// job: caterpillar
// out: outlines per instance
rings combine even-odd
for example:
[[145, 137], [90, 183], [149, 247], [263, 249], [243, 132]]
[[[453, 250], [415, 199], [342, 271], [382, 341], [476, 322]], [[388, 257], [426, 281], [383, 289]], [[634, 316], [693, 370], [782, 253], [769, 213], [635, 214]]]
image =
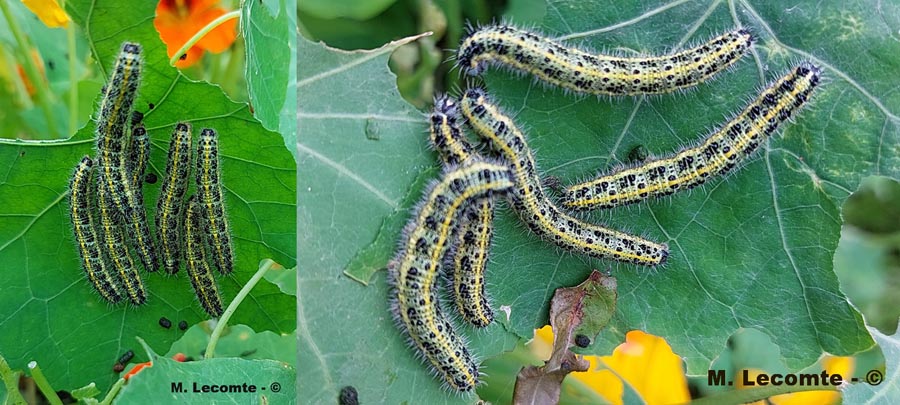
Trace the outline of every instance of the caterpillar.
[[[485, 289], [484, 274], [493, 232], [494, 202], [492, 198], [486, 197], [475, 201], [473, 209], [466, 212], [463, 216], [461, 228], [453, 245], [455, 249], [451, 250], [451, 282], [456, 309], [465, 321], [476, 327], [487, 327], [493, 320], [493, 312]], [[438, 151], [445, 166], [450, 167], [466, 162], [477, 157], [472, 147], [462, 134], [459, 122], [460, 115], [457, 100], [445, 95], [436, 98], [434, 110], [431, 115], [430, 137], [431, 145]]]
[[563, 206], [575, 209], [608, 208], [634, 203], [652, 197], [661, 197], [702, 184], [714, 175], [725, 175], [758, 150], [759, 146], [778, 130], [780, 124], [789, 119], [806, 104], [819, 83], [821, 72], [819, 68], [804, 61], [768, 87], [738, 114], [718, 130], [696, 145], [685, 148], [675, 154], [630, 167], [617, 170], [590, 181], [574, 185], [566, 189], [563, 198]]
[[143, 124], [137, 124], [133, 129], [132, 133], [131, 144], [127, 161], [129, 165], [130, 181], [135, 193], [140, 196], [137, 200], [142, 202], [142, 191], [143, 177], [149, 160], [150, 152], [150, 138]]
[[122, 289], [134, 305], [142, 305], [146, 300], [146, 295], [143, 284], [132, 257], [125, 243], [120, 226], [115, 220], [114, 215], [113, 199], [109, 190], [103, 190], [105, 184], [100, 184], [99, 203], [100, 226], [104, 250], [104, 256], [108, 267], [114, 270]]
[[220, 180], [218, 153], [218, 141], [217, 134], [214, 129], [204, 128], [201, 133], [198, 145], [198, 152], [196, 176], [196, 182], [199, 196], [198, 200], [204, 220], [204, 231], [207, 236], [207, 240], [212, 249], [213, 260], [219, 273], [224, 275], [232, 273], [234, 257], [231, 238], [223, 200], [222, 186]]
[[100, 191], [105, 194], [112, 205], [111, 219], [122, 225], [140, 257], [145, 270], [152, 272], [157, 271], [156, 248], [150, 232], [141, 195], [137, 192], [128, 169], [126, 138], [126, 130], [139, 85], [141, 69], [140, 54], [142, 48], [137, 44], [127, 42], [123, 44], [113, 69], [112, 75], [105, 89], [100, 108], [96, 129]]
[[600, 95], [631, 95], [667, 93], [697, 85], [733, 65], [752, 45], [754, 38], [747, 29], [737, 29], [715, 37], [696, 47], [668, 55], [656, 57], [620, 57], [601, 55], [594, 52], [564, 45], [531, 32], [505, 25], [492, 25], [471, 32], [462, 41], [457, 53], [458, 65], [470, 75], [480, 75], [488, 65], [502, 66], [524, 73], [530, 74], [545, 83], [576, 92]]
[[202, 213], [202, 208], [196, 195], [192, 195], [187, 202], [185, 229], [185, 252], [186, 268], [194, 290], [204, 311], [213, 318], [221, 316], [224, 311], [216, 282], [209, 264], [205, 243], [203, 238]]
[[81, 265], [90, 283], [103, 299], [114, 304], [120, 302], [123, 296], [119, 283], [106, 267], [99, 244], [94, 221], [93, 211], [95, 191], [93, 180], [93, 160], [88, 156], [84, 156], [76, 167], [69, 184], [69, 212], [81, 261]]
[[191, 129], [188, 123], [177, 123], [170, 142], [166, 169], [157, 202], [155, 222], [163, 265], [167, 273], [174, 274], [179, 271], [180, 259], [182, 255], [182, 236], [184, 227], [183, 218], [184, 196], [188, 186], [188, 179], [190, 175], [191, 151]]
[[510, 118], [502, 113], [482, 89], [470, 88], [465, 93], [460, 103], [462, 113], [478, 134], [490, 142], [492, 149], [498, 152], [512, 167], [516, 185], [510, 193], [513, 209], [534, 233], [566, 250], [603, 259], [610, 259], [648, 266], [664, 264], [668, 256], [668, 246], [649, 241], [642, 238], [581, 221], [563, 212], [545, 196], [532, 153], [528, 146], [525, 136]]
[[478, 368], [461, 337], [457, 335], [448, 319], [442, 314], [437, 297], [435, 285], [443, 257], [454, 234], [458, 230], [460, 213], [475, 199], [483, 196], [505, 192], [513, 186], [510, 170], [506, 165], [479, 161], [471, 161], [458, 168], [447, 170], [439, 182], [432, 184], [406, 228], [398, 253], [390, 266], [394, 300], [392, 307], [400, 328], [410, 336], [412, 343], [443, 380], [449, 388], [464, 392], [473, 390], [478, 381]]

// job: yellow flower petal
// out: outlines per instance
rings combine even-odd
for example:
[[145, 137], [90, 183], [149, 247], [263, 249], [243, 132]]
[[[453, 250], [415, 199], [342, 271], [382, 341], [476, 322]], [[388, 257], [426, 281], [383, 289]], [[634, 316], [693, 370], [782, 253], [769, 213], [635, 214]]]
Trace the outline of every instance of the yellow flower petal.
[[38, 16], [41, 21], [50, 28], [65, 27], [71, 19], [69, 17], [66, 13], [55, 0], [22, 0], [23, 4], [31, 11]]
[[[588, 372], [575, 372], [569, 375], [594, 391], [611, 403], [621, 405], [624, 391], [623, 379], [638, 392], [648, 404], [664, 404], [687, 403], [690, 398], [681, 358], [674, 354], [664, 339], [639, 331], [631, 331], [626, 336], [626, 342], [615, 349], [612, 356], [583, 356], [591, 364]], [[528, 346], [537, 357], [544, 359], [548, 359], [552, 351], [553, 332], [549, 325], [535, 331], [535, 338]]]
[[[781, 395], [770, 398], [770, 402], [777, 405], [827, 404], [836, 404], [840, 402], [841, 397], [839, 392], [833, 391], [814, 391], [810, 392], [800, 392]], [[828, 356], [822, 359], [823, 368], [831, 375], [835, 374], [839, 374], [845, 379], [851, 378], [854, 366], [854, 362], [852, 357], [838, 357]]]
[[[634, 388], [649, 405], [658, 404], [687, 403], [690, 399], [687, 382], [682, 365], [682, 359], [671, 351], [671, 346], [662, 338], [636, 330], [629, 332], [626, 336], [626, 342], [615, 349], [612, 356], [605, 356], [600, 359], [607, 367], [613, 370]], [[591, 385], [609, 399], [608, 395], [599, 391], [608, 387]], [[619, 391], [619, 402], [621, 402], [621, 391]]]

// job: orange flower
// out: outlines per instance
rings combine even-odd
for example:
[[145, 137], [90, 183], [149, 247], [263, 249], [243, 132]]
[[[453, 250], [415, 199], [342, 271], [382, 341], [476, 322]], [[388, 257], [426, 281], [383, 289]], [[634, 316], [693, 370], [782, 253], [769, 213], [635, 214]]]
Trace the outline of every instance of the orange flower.
[[[167, 51], [170, 58], [199, 31], [214, 20], [227, 13], [229, 11], [217, 6], [218, 0], [160, 0], [157, 7], [154, 25], [159, 33], [162, 40], [167, 46]], [[188, 67], [200, 59], [205, 51], [216, 53], [223, 52], [231, 46], [236, 38], [236, 30], [237, 22], [234, 18], [220, 25], [205, 35], [196, 45], [192, 46], [175, 65], [180, 68]]]
[[[27, 75], [25, 69], [22, 64], [17, 64], [17, 72], [23, 82], [29, 96], [33, 98], [35, 95], [37, 90]], [[36, 49], [32, 49], [30, 53], [35, 66], [37, 67], [42, 80], [46, 81], [46, 76], [43, 62], [40, 55]]]

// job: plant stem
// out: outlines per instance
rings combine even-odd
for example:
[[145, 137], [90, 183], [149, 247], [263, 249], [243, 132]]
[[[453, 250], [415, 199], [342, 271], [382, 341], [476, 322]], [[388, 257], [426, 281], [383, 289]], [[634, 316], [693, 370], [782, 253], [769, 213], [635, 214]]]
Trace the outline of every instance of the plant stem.
[[204, 27], [193, 36], [174, 54], [170, 60], [170, 65], [174, 66], [178, 61], [182, 55], [186, 53], [189, 49], [202, 39], [205, 35], [225, 22], [232, 19], [240, 17], [241, 11], [237, 10], [225, 14], [212, 21]]
[[242, 40], [238, 40], [228, 55], [228, 62], [225, 69], [223, 77], [222, 76], [219, 83], [223, 88], [224, 92], [229, 95], [232, 99], [238, 99], [240, 95], [236, 94], [239, 82], [241, 78], [239, 71], [243, 64], [241, 62], [245, 59], [241, 57], [244, 50], [244, 44]]
[[76, 34], [74, 24], [71, 23], [66, 26], [68, 52], [69, 82], [69, 101], [68, 110], [69, 114], [68, 125], [68, 135], [74, 135], [77, 130], [78, 120], [78, 98], [79, 94], [77, 76]]
[[119, 378], [119, 380], [112, 386], [104, 399], [100, 403], [100, 405], [110, 405], [115, 397], [121, 389], [125, 382], [125, 378]]
[[262, 263], [259, 269], [249, 281], [245, 285], [226, 309], [220, 318], [211, 336], [205, 353], [204, 358], [209, 359], [214, 357], [214, 353], [217, 343], [229, 320], [240, 304], [249, 294], [252, 289], [263, 277], [267, 271], [271, 269], [275, 262], [269, 259], [265, 259]]
[[31, 376], [40, 390], [51, 405], [62, 405], [62, 402], [45, 377], [42, 372], [36, 361], [32, 361], [28, 363]]
[[[7, 21], [9, 28], [16, 40], [20, 53], [21, 63], [36, 92], [35, 93], [36, 98], [45, 116], [47, 126], [49, 133], [49, 139], [57, 138], [58, 136], [54, 122], [54, 118], [50, 104], [52, 96], [38, 69], [35, 65], [30, 52], [31, 46], [16, 21], [13, 17], [7, 1], [0, 1], [0, 9]], [[35, 134], [37, 137], [44, 138], [43, 134]]]

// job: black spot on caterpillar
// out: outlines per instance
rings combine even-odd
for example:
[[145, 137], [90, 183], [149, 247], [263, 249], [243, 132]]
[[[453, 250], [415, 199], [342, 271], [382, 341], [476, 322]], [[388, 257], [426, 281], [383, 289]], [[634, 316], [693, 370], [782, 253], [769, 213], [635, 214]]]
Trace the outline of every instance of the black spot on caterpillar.
[[696, 145], [685, 148], [674, 154], [631, 167], [617, 170], [610, 174], [567, 188], [563, 198], [564, 207], [578, 209], [609, 208], [638, 202], [649, 198], [670, 195], [680, 190], [689, 189], [704, 183], [712, 176], [726, 174], [755, 153], [762, 144], [777, 131], [779, 125], [790, 118], [807, 103], [820, 80], [820, 69], [810, 63], [801, 63], [790, 72], [772, 84], [738, 114], [721, 128]]
[[125, 42], [122, 46], [109, 81], [105, 87], [96, 126], [98, 162], [98, 181], [101, 185], [100, 192], [106, 196], [110, 205], [110, 219], [124, 228], [130, 241], [140, 257], [145, 269], [152, 272], [157, 270], [156, 247], [149, 228], [141, 195], [138, 194], [129, 170], [131, 166], [128, 162], [127, 132], [132, 116], [133, 103], [140, 83], [141, 65], [140, 56], [141, 49], [138, 44]]
[[178, 123], [171, 137], [166, 168], [157, 202], [155, 222], [163, 265], [167, 273], [174, 274], [178, 272], [183, 254], [184, 213], [184, 196], [187, 190], [190, 173], [191, 153], [191, 129], [188, 123]]
[[461, 109], [468, 122], [479, 135], [490, 141], [492, 149], [498, 152], [512, 167], [516, 185], [510, 193], [513, 208], [534, 233], [566, 250], [599, 258], [615, 260], [650, 266], [664, 264], [668, 256], [668, 246], [649, 241], [639, 237], [585, 222], [564, 213], [545, 196], [532, 153], [522, 132], [509, 117], [503, 114], [482, 89], [467, 89], [461, 101]]
[[400, 328], [410, 336], [412, 343], [438, 376], [443, 379], [447, 387], [457, 391], [472, 391], [478, 382], [477, 364], [470, 354], [462, 338], [455, 332], [451, 323], [442, 313], [436, 296], [436, 283], [441, 263], [450, 241], [458, 230], [460, 212], [474, 199], [493, 193], [500, 193], [510, 189], [513, 185], [508, 167], [500, 164], [477, 161], [446, 172], [440, 181], [430, 187], [405, 230], [398, 254], [389, 267], [395, 300], [392, 307]]
[[457, 53], [458, 66], [471, 75], [480, 75], [489, 64], [510, 68], [533, 76], [545, 83], [582, 93], [610, 95], [633, 95], [666, 93], [697, 85], [733, 65], [752, 45], [753, 37], [748, 30], [740, 29], [725, 33], [693, 48], [663, 56], [637, 57], [621, 57], [602, 55], [595, 52], [567, 46], [532, 32], [505, 25], [491, 25], [471, 32], [462, 41]]
[[205, 128], [201, 131], [198, 147], [196, 178], [199, 208], [203, 219], [204, 231], [212, 251], [212, 258], [219, 273], [225, 275], [230, 274], [233, 270], [234, 259], [232, 242], [225, 208], [219, 167], [217, 134], [213, 129]]
[[204, 241], [201, 214], [201, 208], [197, 201], [197, 196], [193, 195], [188, 199], [185, 226], [185, 256], [187, 272], [202, 308], [213, 318], [221, 316], [224, 311], [217, 285], [211, 270], [206, 246]]
[[[461, 228], [456, 237], [450, 255], [452, 289], [457, 310], [465, 321], [477, 327], [487, 327], [493, 320], [493, 313], [485, 288], [484, 276], [493, 232], [494, 204], [493, 198], [485, 197], [474, 201], [473, 208], [463, 214]], [[462, 133], [459, 122], [461, 119], [457, 100], [445, 95], [436, 98], [434, 110], [430, 117], [430, 143], [439, 153], [445, 167], [450, 167], [479, 157]]]
[[88, 280], [101, 297], [111, 303], [119, 303], [124, 295], [115, 276], [107, 267], [102, 255], [100, 240], [96, 231], [96, 226], [93, 213], [96, 196], [96, 189], [93, 179], [93, 162], [90, 157], [84, 156], [76, 167], [69, 184], [69, 212], [73, 227], [76, 242], [81, 260], [81, 266]]

